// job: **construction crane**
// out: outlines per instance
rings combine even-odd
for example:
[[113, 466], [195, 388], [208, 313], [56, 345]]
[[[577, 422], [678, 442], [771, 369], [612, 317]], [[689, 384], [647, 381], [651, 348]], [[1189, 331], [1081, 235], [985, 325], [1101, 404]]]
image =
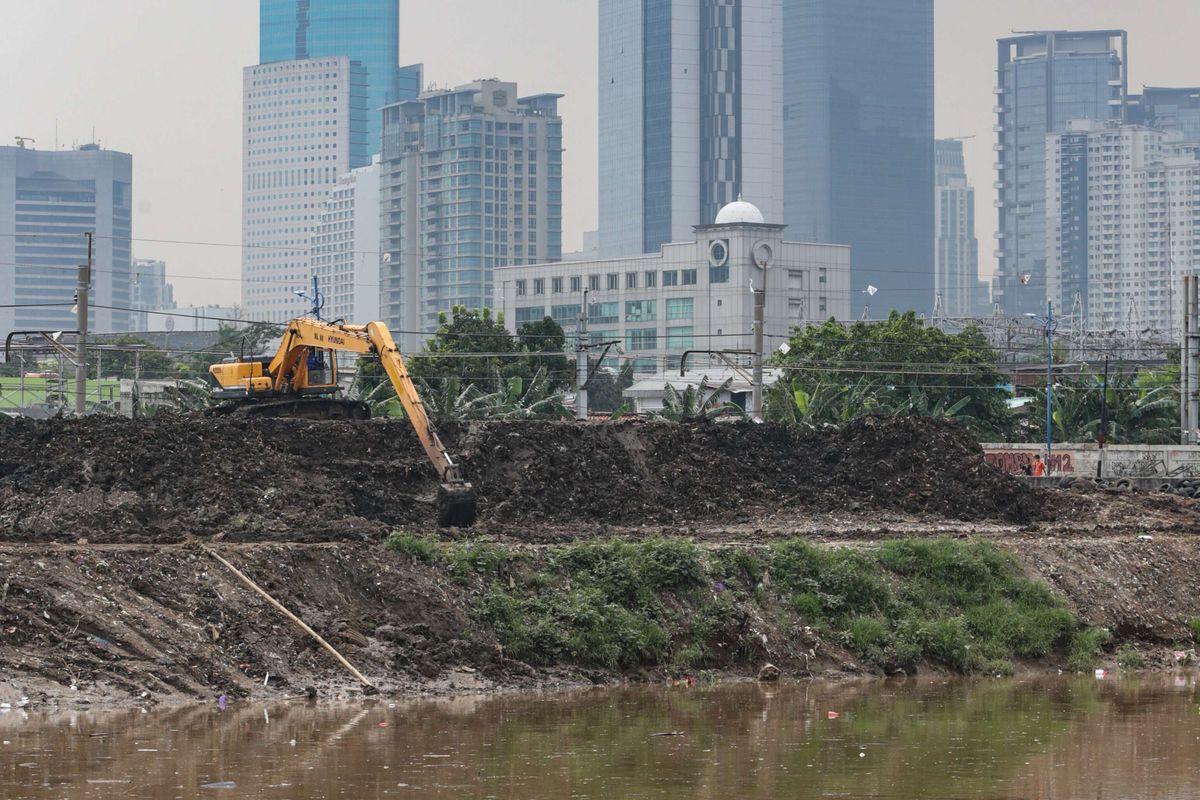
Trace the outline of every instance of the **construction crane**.
[[267, 417], [297, 417], [311, 419], [369, 419], [371, 409], [364, 403], [340, 398], [336, 353], [377, 354], [415, 431], [440, 480], [439, 526], [468, 527], [476, 520], [476, 499], [471, 484], [464, 479], [460, 467], [451, 457], [437, 435], [391, 333], [384, 323], [377, 321], [361, 325], [324, 321], [309, 316], [290, 320], [277, 351], [273, 356], [233, 357], [209, 368], [219, 388], [213, 394], [225, 402], [216, 411]]

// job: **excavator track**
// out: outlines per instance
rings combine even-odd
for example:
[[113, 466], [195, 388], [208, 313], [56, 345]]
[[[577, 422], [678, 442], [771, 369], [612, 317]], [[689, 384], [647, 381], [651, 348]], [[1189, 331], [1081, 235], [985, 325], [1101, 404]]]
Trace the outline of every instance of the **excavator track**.
[[294, 418], [314, 420], [365, 420], [371, 417], [370, 408], [363, 402], [325, 398], [295, 398], [297, 399], [277, 400], [240, 404], [230, 409], [228, 413], [261, 418]]

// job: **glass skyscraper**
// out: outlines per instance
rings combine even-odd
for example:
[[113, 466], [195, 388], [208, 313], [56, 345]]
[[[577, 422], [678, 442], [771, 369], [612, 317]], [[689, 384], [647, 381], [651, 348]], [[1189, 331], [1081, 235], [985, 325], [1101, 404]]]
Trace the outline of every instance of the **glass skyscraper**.
[[367, 112], [364, 135], [369, 154], [378, 153], [380, 148], [380, 109], [390, 103], [415, 97], [419, 88], [419, 70], [413, 67], [399, 68], [399, 0], [260, 0], [260, 64], [333, 56], [345, 56], [361, 64], [366, 76]]
[[[851, 302], [856, 314], [869, 302], [872, 317], [884, 316], [889, 309], [931, 310], [934, 298], [934, 196], [933, 0], [784, 0], [784, 129], [785, 220], [790, 239], [851, 245]], [[870, 285], [879, 289], [873, 297], [867, 290]]]
[[599, 0], [599, 40], [599, 250], [606, 257], [656, 252], [664, 243], [691, 240], [693, 225], [711, 224], [720, 208], [742, 195], [761, 209], [768, 222], [781, 222], [783, 201], [781, 102], [783, 71], [782, 0]]
[[1127, 106], [1127, 34], [1119, 29], [1081, 32], [1053, 31], [1009, 36], [998, 41], [996, 104], [997, 124], [996, 159], [998, 199], [997, 265], [992, 298], [1006, 314], [1044, 313], [1049, 287], [1047, 272], [1047, 134], [1066, 132], [1068, 123], [1074, 120], [1123, 120]]

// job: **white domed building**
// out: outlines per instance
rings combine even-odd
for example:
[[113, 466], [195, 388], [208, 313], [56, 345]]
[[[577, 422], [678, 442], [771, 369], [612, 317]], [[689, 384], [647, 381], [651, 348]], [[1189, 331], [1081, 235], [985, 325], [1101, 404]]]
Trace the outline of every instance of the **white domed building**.
[[[689, 350], [748, 350], [752, 343], [753, 297], [750, 286], [762, 286], [765, 263], [767, 288], [764, 329], [769, 350], [779, 346], [795, 326], [822, 322], [832, 317], [843, 320], [850, 316], [849, 246], [791, 241], [784, 237], [785, 225], [768, 222], [755, 204], [741, 197], [721, 208], [712, 224], [694, 226], [694, 240], [665, 244], [658, 253], [611, 259], [568, 260], [556, 263], [497, 268], [494, 272], [496, 305], [504, 311], [506, 325], [515, 332], [525, 323], [551, 317], [563, 327], [572, 343], [585, 293], [589, 308], [588, 331], [592, 342], [620, 341], [610, 352], [605, 364], [613, 366], [628, 359], [640, 374], [679, 373], [681, 357]], [[717, 357], [694, 352], [688, 354], [688, 371], [721, 363]]]

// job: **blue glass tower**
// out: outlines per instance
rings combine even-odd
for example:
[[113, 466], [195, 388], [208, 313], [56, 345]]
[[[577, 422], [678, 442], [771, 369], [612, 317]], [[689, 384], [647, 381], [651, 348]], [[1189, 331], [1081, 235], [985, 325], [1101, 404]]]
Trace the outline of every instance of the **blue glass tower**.
[[[872, 317], [886, 316], [888, 309], [930, 310], [934, 297], [934, 196], [933, 0], [783, 0], [784, 52], [784, 218], [791, 239], [851, 245], [851, 301], [856, 314], [869, 302]], [[866, 290], [871, 286], [879, 290], [873, 298]]]
[[345, 56], [361, 64], [366, 74], [367, 114], [365, 136], [368, 153], [373, 154], [380, 151], [380, 109], [389, 103], [415, 98], [419, 85], [419, 72], [412, 67], [399, 68], [399, 0], [260, 0], [260, 64], [330, 56]]

